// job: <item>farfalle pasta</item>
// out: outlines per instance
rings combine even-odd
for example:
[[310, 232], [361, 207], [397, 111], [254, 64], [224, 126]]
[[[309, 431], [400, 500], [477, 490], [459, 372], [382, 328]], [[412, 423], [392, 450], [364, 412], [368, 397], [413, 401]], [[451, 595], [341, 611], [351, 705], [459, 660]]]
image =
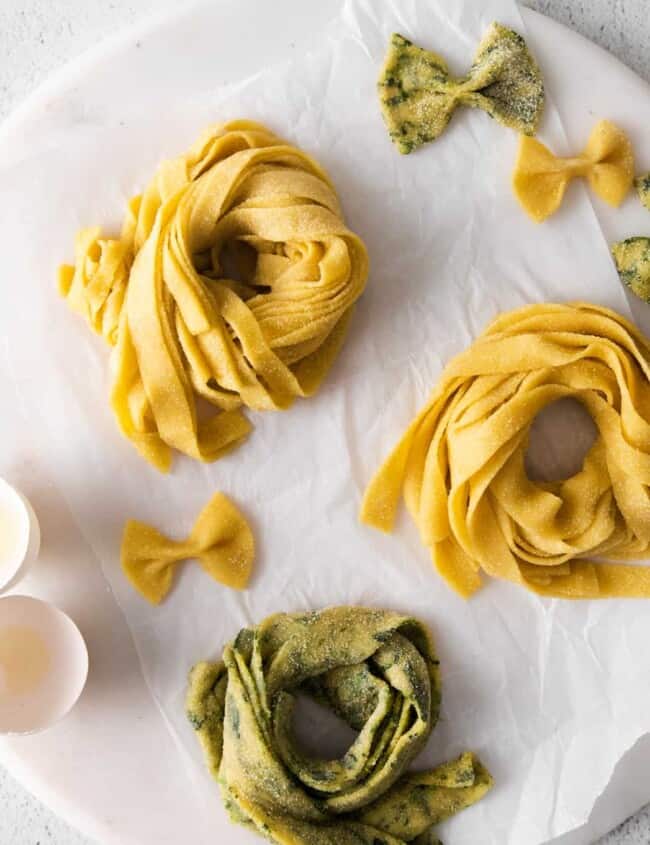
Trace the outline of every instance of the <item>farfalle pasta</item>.
[[594, 127], [584, 150], [578, 156], [566, 158], [557, 157], [540, 141], [527, 137], [522, 137], [513, 176], [513, 188], [518, 199], [524, 209], [535, 222], [541, 222], [557, 211], [561, 204], [567, 185], [573, 178], [580, 177], [586, 178], [591, 188], [599, 197], [612, 206], [620, 205], [632, 185], [634, 173], [634, 155], [628, 136], [610, 121], [602, 120]]
[[[534, 305], [500, 315], [470, 347], [448, 363], [434, 392], [367, 489], [361, 511], [362, 522], [390, 532], [402, 495], [439, 572], [465, 598], [481, 587], [481, 570], [492, 577], [510, 580], [540, 594], [564, 598], [650, 597], [650, 567], [597, 560], [624, 561], [650, 557], [650, 342], [632, 324], [611, 310], [584, 303]], [[527, 476], [524, 461], [531, 424], [542, 408], [561, 398], [574, 397], [591, 414], [599, 433], [579, 472], [567, 480], [539, 484]]]
[[[642, 235], [627, 238], [613, 244], [611, 250], [619, 276], [624, 285], [637, 296], [646, 302], [650, 303], [650, 237]], [[635, 178], [635, 185], [640, 201], [645, 208], [650, 210], [650, 173], [645, 173]]]
[[[199, 663], [191, 670], [186, 712], [201, 744], [210, 771], [219, 783], [223, 800], [233, 822], [248, 826], [276, 845], [399, 845], [436, 842], [431, 827], [481, 799], [493, 785], [489, 772], [471, 752], [428, 771], [410, 772], [407, 768], [421, 750], [439, 718], [440, 696], [438, 662], [428, 630], [417, 620], [393, 612], [362, 607], [337, 607], [310, 613], [275, 613], [253, 628], [245, 628], [225, 647], [221, 661]], [[310, 696], [334, 712], [358, 734], [341, 759], [320, 759], [306, 754], [293, 736], [292, 719], [298, 694]]]
[[395, 33], [391, 36], [388, 52], [377, 84], [383, 116], [391, 138], [401, 153], [408, 154], [423, 144], [436, 139], [444, 130], [459, 105], [483, 110], [503, 125], [525, 134], [535, 134], [543, 110], [544, 88], [541, 73], [522, 36], [495, 21], [481, 40], [468, 75], [459, 79], [453, 79], [443, 58], [414, 44], [402, 35]]
[[[241, 120], [209, 128], [186, 154], [162, 164], [143, 194], [131, 200], [120, 239], [103, 239], [99, 228], [85, 229], [77, 236], [75, 265], [60, 268], [60, 290], [69, 302], [113, 347], [111, 401], [119, 426], [144, 457], [163, 472], [169, 468], [173, 449], [203, 461], [212, 461], [244, 439], [252, 427], [240, 409], [268, 410], [289, 408], [294, 399], [315, 393], [341, 346], [355, 302], [363, 291], [369, 267], [364, 243], [344, 223], [336, 193], [326, 173], [314, 160], [257, 123]], [[218, 410], [205, 421], [196, 414], [199, 396]]]
[[152, 526], [136, 520], [128, 520], [124, 527], [121, 548], [121, 562], [123, 571], [133, 587], [149, 602], [157, 605], [166, 597], [172, 586], [175, 570], [183, 560], [196, 559], [205, 572], [216, 581], [235, 589], [242, 589], [247, 585], [252, 569], [255, 552], [255, 542], [250, 526], [238, 508], [222, 493], [216, 493], [201, 511], [188, 537], [182, 540], [170, 539]]
[[640, 201], [645, 208], [650, 211], [650, 173], [646, 172], [635, 178], [635, 187]]
[[612, 245], [611, 250], [619, 276], [624, 285], [637, 296], [646, 302], [650, 302], [650, 236], [632, 236]]

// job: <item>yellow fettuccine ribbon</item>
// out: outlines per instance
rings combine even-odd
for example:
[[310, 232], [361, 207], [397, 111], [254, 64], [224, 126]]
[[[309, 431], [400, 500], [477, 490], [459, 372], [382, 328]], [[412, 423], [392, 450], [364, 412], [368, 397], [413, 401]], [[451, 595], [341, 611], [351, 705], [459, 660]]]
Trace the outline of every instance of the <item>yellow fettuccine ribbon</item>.
[[634, 173], [634, 158], [631, 144], [626, 134], [611, 122], [603, 120], [594, 127], [584, 151], [576, 157], [566, 158], [556, 157], [543, 143], [522, 135], [513, 177], [513, 189], [522, 206], [534, 221], [541, 222], [554, 213], [560, 207], [568, 182], [575, 177], [585, 177], [593, 190], [599, 197], [612, 206], [619, 206], [632, 185]]
[[151, 526], [135, 520], [129, 520], [124, 527], [121, 551], [122, 568], [130, 582], [143, 597], [153, 604], [160, 604], [171, 588], [175, 569], [182, 560], [196, 558], [201, 566], [213, 579], [235, 589], [242, 589], [247, 585], [252, 569], [255, 550], [254, 538], [246, 519], [230, 500], [221, 493], [217, 493], [202, 510], [189, 536], [183, 541], [173, 541]]
[[[489, 772], [471, 752], [428, 771], [410, 772], [409, 765], [423, 748], [437, 721], [441, 702], [438, 663], [429, 631], [420, 621], [388, 611], [359, 607], [336, 607], [313, 613], [275, 614], [253, 628], [243, 629], [224, 650], [220, 663], [199, 663], [191, 670], [186, 712], [201, 744], [211, 773], [219, 783], [223, 800], [233, 822], [251, 827], [276, 845], [416, 845], [437, 842], [430, 828], [481, 799], [493, 785]], [[307, 695], [330, 709], [356, 732], [356, 738], [341, 759], [328, 760], [305, 754], [293, 733], [293, 710], [299, 694]]]
[[[341, 347], [354, 304], [364, 287], [369, 267], [364, 243], [345, 226], [335, 191], [326, 173], [314, 160], [258, 124], [241, 120], [209, 128], [186, 154], [162, 164], [143, 194], [131, 200], [120, 239], [104, 239], [99, 228], [83, 229], [76, 238], [75, 265], [60, 268], [60, 289], [71, 307], [113, 346], [111, 402], [120, 428], [146, 459], [164, 472], [170, 467], [172, 449], [208, 462], [240, 443], [252, 427], [239, 409], [243, 405], [256, 410], [286, 409], [294, 399], [315, 393]], [[196, 404], [200, 396], [220, 411], [205, 421], [198, 419]]]
[[[481, 569], [490, 576], [510, 580], [541, 594], [563, 598], [650, 597], [650, 567], [596, 562], [591, 557], [604, 557], [617, 561], [647, 558], [650, 549], [650, 342], [629, 322], [611, 310], [584, 303], [568, 305], [538, 304], [500, 315], [469, 348], [448, 363], [433, 394], [366, 491], [361, 510], [361, 521], [385, 531], [390, 531], [402, 495], [439, 572], [465, 598], [481, 587]], [[600, 433], [577, 474], [564, 481], [537, 483], [528, 478], [524, 464], [531, 424], [543, 407], [568, 396], [578, 400], [591, 415]]]

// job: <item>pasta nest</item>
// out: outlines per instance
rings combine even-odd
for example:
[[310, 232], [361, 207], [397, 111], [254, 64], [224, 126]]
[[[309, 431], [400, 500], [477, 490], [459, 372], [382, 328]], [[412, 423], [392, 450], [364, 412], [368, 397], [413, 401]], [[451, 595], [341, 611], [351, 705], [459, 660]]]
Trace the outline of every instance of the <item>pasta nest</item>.
[[[593, 557], [620, 561], [647, 558], [650, 544], [650, 342], [629, 322], [611, 310], [584, 303], [531, 305], [499, 316], [473, 344], [448, 364], [433, 394], [366, 491], [361, 514], [362, 521], [390, 531], [401, 494], [440, 573], [464, 597], [481, 587], [480, 570], [494, 577], [507, 579], [542, 594], [567, 598], [591, 598], [613, 596], [650, 596], [650, 567], [600, 562]], [[532, 422], [545, 405], [572, 396], [591, 414], [599, 433], [579, 472], [566, 480], [544, 483], [530, 480], [524, 463]]]
[[[388, 611], [361, 607], [335, 607], [316, 612], [272, 615], [255, 627], [241, 630], [235, 640], [225, 647], [220, 663], [201, 662], [191, 670], [187, 699], [187, 714], [202, 746], [209, 769], [220, 785], [223, 801], [233, 821], [253, 828], [273, 843], [299, 845], [398, 845], [435, 842], [431, 827], [482, 798], [493, 785], [489, 772], [470, 751], [429, 771], [411, 772], [408, 767], [423, 747], [438, 718], [441, 697], [438, 662], [428, 630], [420, 621]], [[300, 695], [310, 697], [335, 712], [357, 735], [341, 759], [326, 759], [307, 753], [294, 735], [294, 710]]]
[[[172, 448], [203, 461], [212, 461], [241, 441], [252, 427], [240, 409], [268, 410], [288, 408], [295, 398], [315, 393], [340, 349], [354, 304], [363, 291], [368, 271], [367, 252], [360, 238], [346, 227], [335, 191], [326, 173], [315, 161], [259, 124], [241, 120], [209, 128], [186, 154], [162, 164], [142, 195], [131, 199], [120, 239], [103, 239], [99, 228], [84, 229], [77, 235], [75, 265], [60, 268], [60, 288], [70, 304], [114, 347], [111, 401], [120, 428], [147, 460], [163, 471], [170, 467]], [[208, 416], [196, 412], [198, 399], [206, 400], [219, 411]]]

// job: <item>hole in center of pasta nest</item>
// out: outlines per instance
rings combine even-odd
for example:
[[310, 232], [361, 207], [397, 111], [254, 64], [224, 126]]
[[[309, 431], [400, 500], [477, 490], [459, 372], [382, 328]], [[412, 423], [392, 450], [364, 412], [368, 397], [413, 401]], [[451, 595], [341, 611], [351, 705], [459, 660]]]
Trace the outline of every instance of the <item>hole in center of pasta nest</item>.
[[197, 270], [211, 278], [228, 279], [236, 293], [245, 300], [259, 293], [268, 293], [271, 287], [261, 284], [257, 277], [258, 265], [258, 252], [253, 246], [236, 238], [225, 242], [221, 247], [215, 260], [215, 255], [212, 250], [194, 255], [194, 263]]
[[528, 448], [525, 457], [525, 467], [528, 477], [533, 481], [549, 482], [565, 480], [577, 474], [582, 468], [585, 457], [597, 438], [598, 430], [592, 418], [580, 402], [571, 398], [565, 398], [553, 402], [541, 411], [533, 421], [530, 431]]
[[251, 284], [255, 274], [257, 254], [254, 248], [245, 242], [234, 239], [225, 242], [220, 250], [218, 258], [224, 276], [245, 284]]
[[333, 760], [342, 758], [357, 736], [357, 732], [353, 730], [329, 708], [320, 704], [309, 696], [299, 692], [296, 696], [296, 703], [293, 715], [293, 734], [297, 744], [303, 753], [308, 757], [327, 760]]

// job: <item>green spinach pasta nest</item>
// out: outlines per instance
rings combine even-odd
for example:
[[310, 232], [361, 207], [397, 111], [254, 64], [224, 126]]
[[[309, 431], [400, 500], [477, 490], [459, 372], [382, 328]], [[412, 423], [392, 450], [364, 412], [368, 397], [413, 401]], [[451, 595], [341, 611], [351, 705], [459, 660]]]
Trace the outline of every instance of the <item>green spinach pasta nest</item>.
[[[244, 629], [225, 647], [221, 662], [201, 662], [191, 670], [186, 711], [201, 743], [210, 770], [220, 784], [223, 800], [234, 822], [250, 826], [272, 842], [287, 845], [393, 845], [436, 843], [431, 827], [480, 799], [493, 784], [489, 773], [471, 752], [429, 771], [413, 773], [406, 770], [426, 742], [438, 718], [440, 702], [439, 668], [431, 638], [422, 622], [393, 612], [359, 607], [336, 607], [313, 613], [272, 615], [254, 628]], [[291, 729], [297, 695], [303, 693], [328, 707], [359, 734], [341, 759], [327, 760], [307, 755], [298, 744]]]

